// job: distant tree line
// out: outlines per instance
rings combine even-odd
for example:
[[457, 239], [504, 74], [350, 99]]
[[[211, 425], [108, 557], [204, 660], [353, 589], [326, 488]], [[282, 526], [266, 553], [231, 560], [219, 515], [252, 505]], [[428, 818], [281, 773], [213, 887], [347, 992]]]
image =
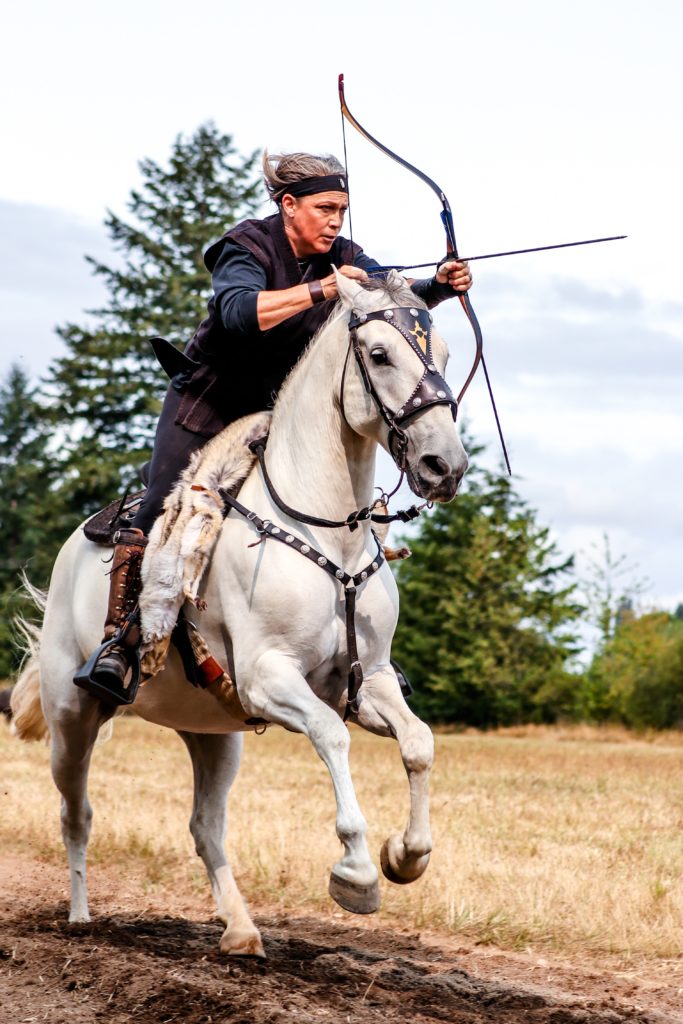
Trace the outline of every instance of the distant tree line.
[[[148, 159], [141, 163], [142, 186], [130, 193], [128, 222], [109, 212], [105, 223], [119, 260], [114, 267], [87, 258], [110, 296], [105, 307], [89, 312], [87, 324], [58, 326], [64, 350], [37, 386], [15, 365], [0, 383], [0, 679], [16, 669], [19, 653], [14, 638], [13, 617], [28, 610], [19, 579], [24, 568], [35, 585], [46, 586], [57, 550], [76, 525], [136, 481], [137, 470], [149, 455], [157, 415], [167, 383], [146, 340], [156, 333], [184, 346], [203, 316], [211, 285], [200, 255], [208, 242], [257, 210], [262, 198], [256, 155], [239, 156], [230, 137], [206, 123], [189, 138], [177, 137], [166, 168]], [[402, 611], [393, 651], [414, 684], [413, 707], [429, 721], [488, 727], [515, 723], [566, 720], [617, 721], [640, 728], [683, 725], [683, 607], [674, 615], [659, 611], [639, 615], [612, 583], [616, 567], [608, 550], [583, 590], [575, 576], [573, 558], [563, 557], [506, 474], [481, 468], [476, 440], [465, 438], [473, 463], [459, 498], [424, 515], [416, 533], [407, 538], [414, 555], [396, 568]], [[601, 640], [588, 668], [579, 667], [579, 624], [589, 614], [598, 626]]]

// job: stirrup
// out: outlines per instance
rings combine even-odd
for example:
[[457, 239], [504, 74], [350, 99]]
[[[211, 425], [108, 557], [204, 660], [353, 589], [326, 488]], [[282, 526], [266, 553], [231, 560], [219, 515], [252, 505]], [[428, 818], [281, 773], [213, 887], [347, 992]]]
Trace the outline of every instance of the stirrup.
[[73, 677], [74, 684], [78, 686], [96, 698], [110, 705], [129, 705], [133, 703], [139, 689], [141, 670], [139, 650], [135, 649], [127, 649], [125, 653], [129, 661], [131, 670], [131, 678], [128, 686], [107, 685], [96, 679], [94, 675], [99, 658], [111, 648], [120, 644], [122, 632], [118, 631], [114, 636], [97, 647], [89, 658]]

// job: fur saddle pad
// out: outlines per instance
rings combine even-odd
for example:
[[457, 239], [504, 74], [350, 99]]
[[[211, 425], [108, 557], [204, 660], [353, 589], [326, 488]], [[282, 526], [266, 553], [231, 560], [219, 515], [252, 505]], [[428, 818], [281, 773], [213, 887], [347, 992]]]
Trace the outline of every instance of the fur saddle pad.
[[147, 676], [155, 675], [163, 666], [180, 611], [187, 600], [202, 611], [206, 605], [199, 594], [201, 582], [223, 523], [225, 512], [219, 488], [236, 495], [257, 458], [248, 447], [251, 442], [267, 434], [270, 426], [270, 413], [264, 412], [244, 417], [231, 424], [194, 454], [164, 504], [164, 509], [151, 530], [141, 569], [142, 589], [139, 601], [142, 642], [143, 673]]

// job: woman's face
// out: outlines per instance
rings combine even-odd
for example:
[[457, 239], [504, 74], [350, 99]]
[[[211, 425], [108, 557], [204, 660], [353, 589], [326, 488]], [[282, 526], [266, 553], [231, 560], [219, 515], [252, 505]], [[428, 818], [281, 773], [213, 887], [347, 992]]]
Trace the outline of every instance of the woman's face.
[[285, 194], [282, 200], [282, 207], [285, 230], [296, 256], [302, 258], [328, 252], [341, 229], [345, 212], [348, 208], [348, 197], [345, 192], [331, 191], [297, 198]]

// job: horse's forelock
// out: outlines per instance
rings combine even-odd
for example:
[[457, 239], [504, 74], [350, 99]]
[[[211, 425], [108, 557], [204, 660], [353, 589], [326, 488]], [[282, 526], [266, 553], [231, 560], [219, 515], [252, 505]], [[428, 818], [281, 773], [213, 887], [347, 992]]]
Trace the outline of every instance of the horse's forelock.
[[[363, 291], [368, 293], [367, 307], [363, 301], [364, 312], [369, 312], [381, 308], [386, 301], [395, 306], [410, 306], [423, 309], [427, 308], [423, 300], [416, 295], [404, 279], [397, 274], [385, 279], [370, 279], [362, 284]], [[379, 304], [378, 299], [383, 300]]]

